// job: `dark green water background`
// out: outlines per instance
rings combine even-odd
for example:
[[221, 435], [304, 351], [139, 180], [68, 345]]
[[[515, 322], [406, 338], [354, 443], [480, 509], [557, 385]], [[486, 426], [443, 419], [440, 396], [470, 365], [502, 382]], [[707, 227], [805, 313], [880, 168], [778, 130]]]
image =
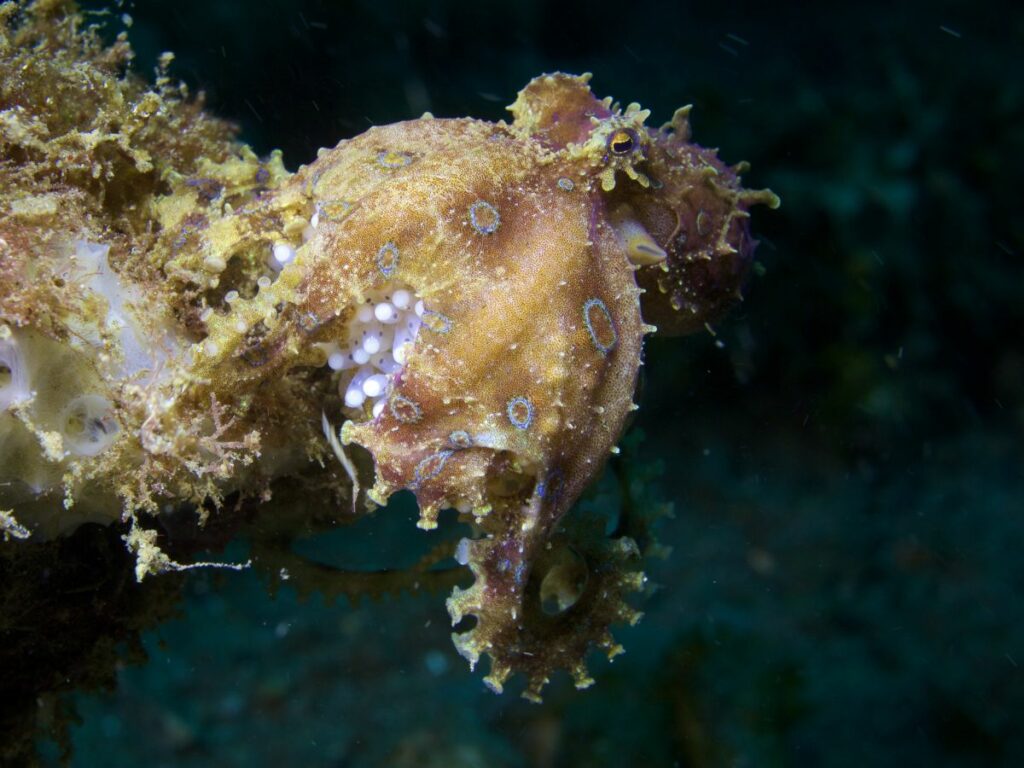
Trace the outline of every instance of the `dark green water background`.
[[[756, 211], [753, 226], [763, 240], [746, 302], [708, 335], [649, 342], [641, 411], [639, 461], [664, 467], [649, 492], [676, 505], [660, 534], [674, 554], [648, 570], [661, 589], [646, 601], [643, 623], [615, 633], [628, 651], [613, 664], [594, 658], [595, 688], [581, 693], [557, 678], [541, 706], [490, 694], [452, 649], [442, 595], [420, 595], [356, 604], [300, 601], [287, 589], [271, 600], [256, 574], [194, 574], [181, 617], [145, 635], [149, 664], [123, 669], [115, 693], [78, 697], [83, 723], [74, 730], [75, 766], [730, 766], [1024, 766], [1024, 448], [1024, 224], [1020, 175], [1024, 153], [1024, 14], [1010, 3], [870, 2], [843, 5], [736, 2], [359, 2], [183, 0], [127, 4], [140, 71], [148, 73], [162, 49], [178, 54], [171, 73], [206, 91], [211, 110], [236, 121], [259, 153], [280, 147], [290, 168], [365, 128], [422, 114], [498, 119], [528, 78], [545, 71], [592, 71], [595, 92], [651, 107], [655, 125], [692, 102], [695, 141], [752, 163], [747, 184], [772, 187], [785, 201], [778, 212]], [[326, 561], [365, 568], [403, 562], [423, 546], [412, 508], [400, 506], [307, 546]], [[223, 556], [245, 559], [243, 543]]]

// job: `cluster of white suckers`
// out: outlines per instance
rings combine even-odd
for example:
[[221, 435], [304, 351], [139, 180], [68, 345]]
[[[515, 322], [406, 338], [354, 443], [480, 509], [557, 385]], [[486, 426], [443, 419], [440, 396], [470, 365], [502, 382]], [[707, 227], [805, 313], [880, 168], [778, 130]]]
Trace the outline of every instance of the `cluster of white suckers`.
[[[384, 409], [391, 377], [403, 367], [423, 322], [424, 304], [409, 288], [389, 286], [369, 293], [349, 324], [345, 341], [320, 344], [327, 355], [327, 364], [333, 371], [355, 371], [351, 376], [343, 374], [339, 379], [339, 392], [347, 408], [362, 409], [368, 400], [372, 401], [371, 414], [375, 419]], [[270, 265], [276, 273], [295, 258], [296, 250], [290, 245], [279, 243], [272, 247]], [[318, 222], [316, 214], [304, 239], [309, 239]]]
[[343, 375], [339, 381], [339, 392], [343, 397], [345, 406], [354, 409], [362, 408], [368, 399], [373, 402], [371, 413], [375, 419], [383, 410], [391, 377], [403, 367], [423, 322], [424, 304], [407, 288], [382, 289], [371, 293], [358, 308], [348, 327], [346, 341], [323, 345], [328, 356], [327, 364], [333, 371], [355, 370], [350, 378]]

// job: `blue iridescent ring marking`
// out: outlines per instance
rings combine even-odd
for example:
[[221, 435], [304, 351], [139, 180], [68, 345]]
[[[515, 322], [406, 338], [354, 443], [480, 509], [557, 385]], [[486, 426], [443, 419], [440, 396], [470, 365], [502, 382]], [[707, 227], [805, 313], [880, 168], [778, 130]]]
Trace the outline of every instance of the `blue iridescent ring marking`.
[[422, 318], [423, 326], [435, 333], [442, 334], [446, 334], [451, 330], [452, 322], [447, 316], [437, 311], [427, 309], [422, 312]]
[[388, 278], [392, 277], [397, 270], [399, 261], [399, 251], [395, 243], [389, 241], [382, 246], [378, 251], [376, 258], [376, 263], [381, 274]]
[[321, 218], [330, 221], [339, 221], [347, 215], [353, 207], [351, 202], [344, 200], [327, 200], [317, 203], [316, 209]]
[[557, 182], [557, 186], [564, 191], [568, 192], [574, 190], [574, 182], [570, 179], [566, 177], [560, 177]]
[[425, 458], [417, 464], [414, 471], [415, 483], [418, 485], [427, 480], [433, 479], [442, 471], [449, 457], [453, 454], [452, 450], [444, 449]]
[[408, 154], [403, 152], [391, 150], [381, 150], [377, 156], [377, 161], [379, 165], [385, 168], [392, 169], [408, 166], [412, 161], [412, 157]]
[[517, 396], [509, 399], [506, 410], [509, 420], [517, 429], [524, 430], [528, 429], [532, 422], [534, 409], [530, 400], [522, 396]]
[[604, 355], [613, 350], [617, 343], [617, 332], [611, 316], [604, 302], [597, 298], [590, 298], [583, 304], [583, 316], [591, 340], [596, 349]]
[[500, 215], [497, 209], [491, 204], [483, 200], [478, 200], [469, 207], [470, 222], [475, 231], [481, 234], [488, 235], [494, 233], [498, 228], [500, 224]]
[[420, 406], [405, 396], [396, 393], [390, 398], [388, 406], [391, 413], [395, 419], [402, 423], [411, 424], [418, 422], [422, 416], [422, 411]]
[[449, 444], [455, 449], [466, 449], [473, 446], [473, 438], [466, 430], [455, 430], [449, 434]]

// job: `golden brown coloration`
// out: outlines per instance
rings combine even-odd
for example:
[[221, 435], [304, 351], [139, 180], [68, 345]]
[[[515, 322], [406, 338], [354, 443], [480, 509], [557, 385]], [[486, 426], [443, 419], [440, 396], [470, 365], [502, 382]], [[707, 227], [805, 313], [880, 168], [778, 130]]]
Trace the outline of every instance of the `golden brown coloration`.
[[[421, 527], [433, 528], [439, 508], [454, 507], [475, 519], [482, 536], [462, 546], [461, 556], [478, 580], [448, 600], [454, 623], [475, 615], [477, 627], [454, 638], [472, 664], [485, 652], [494, 660], [488, 683], [498, 691], [513, 670], [528, 672], [530, 696], [536, 697], [553, 668], [569, 667], [580, 686], [590, 682], [581, 660], [591, 639], [616, 652], [607, 624], [637, 617], [622, 599], [643, 577], [613, 564], [636, 549], [624, 539], [589, 553], [590, 584], [565, 617], [549, 620], [537, 610], [530, 583], [539, 589], [550, 566], [552, 533], [566, 511], [595, 477], [620, 436], [632, 401], [645, 331], [635, 271], [667, 285], [668, 307], [684, 314], [678, 328], [704, 321], [738, 290], [753, 248], [745, 223], [747, 205], [778, 202], [770, 192], [746, 192], [712, 153], [688, 145], [682, 111], [665, 131], [644, 128], [646, 113], [633, 104], [624, 112], [590, 95], [586, 77], [551, 75], [531, 82], [511, 109], [517, 120], [510, 125], [463, 120], [424, 119], [375, 129], [324, 153], [288, 184], [303, 191], [314, 211], [333, 205], [343, 216], [323, 218], [265, 301], [290, 301], [291, 334], [273, 333], [270, 347], [298, 350], [304, 337], [335, 338], [367, 296], [397, 284], [408, 287], [428, 308], [413, 349], [390, 379], [382, 411], [349, 411], [342, 441], [369, 449], [377, 472], [369, 497], [382, 505], [395, 490], [411, 489], [421, 508]], [[695, 301], [678, 307], [678, 293], [689, 291]], [[654, 313], [663, 295], [659, 289], [649, 306]], [[695, 275], [701, 282], [691, 290], [685, 280]]]
[[[535, 79], [518, 95], [512, 124], [430, 117], [368, 130], [289, 176], [277, 155], [262, 163], [247, 148], [211, 138], [208, 153], [175, 143], [162, 155], [151, 128], [155, 113], [180, 122], [187, 111], [164, 94], [110, 85], [119, 97], [82, 124], [64, 125], [12, 79], [4, 82], [0, 139], [11, 162], [2, 168], [8, 204], [0, 220], [4, 293], [1, 310], [0, 448], [21, 456], [0, 505], [14, 507], [7, 519], [43, 538], [65, 532], [84, 519], [130, 519], [139, 575], [180, 567], [156, 549], [156, 534], [135, 524], [138, 513], [191, 502], [208, 508], [231, 492], [267, 500], [283, 478], [351, 502], [356, 515], [405, 488], [416, 494], [422, 529], [435, 528], [439, 510], [453, 506], [476, 527], [455, 555], [477, 578], [447, 601], [454, 624], [475, 616], [477, 626], [454, 637], [458, 649], [473, 664], [485, 653], [493, 660], [487, 683], [499, 692], [510, 673], [526, 673], [528, 698], [537, 698], [552, 671], [568, 668], [581, 688], [591, 682], [582, 661], [591, 643], [617, 654], [608, 625], [640, 618], [624, 599], [644, 582], [633, 540], [563, 518], [617, 446], [632, 404], [647, 320], [676, 333], [699, 327], [737, 296], [754, 248], [746, 223], [750, 204], [778, 204], [770, 191], [748, 192], [714, 153], [689, 144], [685, 109], [660, 131], [644, 126], [648, 111], [594, 98], [584, 77], [555, 74]], [[42, 65], [13, 31], [4, 41], [7, 72]], [[358, 474], [372, 460], [374, 480], [364, 497], [358, 495]], [[317, 474], [308, 467], [333, 453], [341, 463]], [[68, 34], [55, 26], [45, 43]]]

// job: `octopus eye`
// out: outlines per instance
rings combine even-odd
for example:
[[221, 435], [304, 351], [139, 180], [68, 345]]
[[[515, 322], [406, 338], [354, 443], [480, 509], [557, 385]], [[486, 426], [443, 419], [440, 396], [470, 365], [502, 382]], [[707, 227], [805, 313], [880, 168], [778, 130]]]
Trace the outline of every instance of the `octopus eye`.
[[619, 129], [612, 134], [608, 142], [608, 146], [612, 153], [616, 155], [625, 155], [632, 151], [636, 145], [637, 139], [635, 132], [629, 129]]

